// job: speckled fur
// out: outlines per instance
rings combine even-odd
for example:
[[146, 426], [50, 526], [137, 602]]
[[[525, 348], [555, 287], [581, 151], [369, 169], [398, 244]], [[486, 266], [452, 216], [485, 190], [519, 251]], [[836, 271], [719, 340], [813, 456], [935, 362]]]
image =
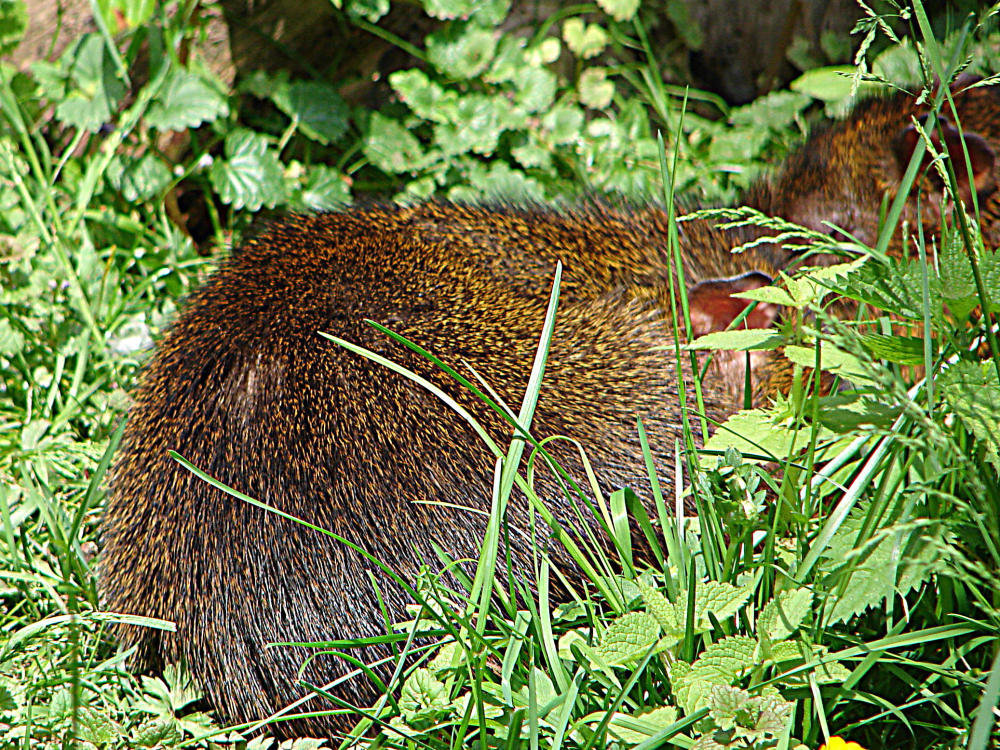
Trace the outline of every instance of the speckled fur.
[[[818, 128], [801, 148], [791, 155], [776, 176], [755, 186], [746, 197], [747, 203], [769, 214], [781, 216], [819, 231], [830, 232], [824, 221], [837, 225], [863, 242], [873, 245], [877, 238], [878, 217], [884, 194], [895, 198], [906, 164], [899, 164], [894, 148], [900, 133], [917, 117], [927, 112], [926, 105], [917, 105], [914, 97], [903, 91], [887, 97], [869, 99], [858, 104], [848, 118]], [[993, 167], [993, 182], [1000, 186], [1000, 88], [993, 86], [956, 91], [954, 98], [963, 133], [975, 133], [985, 139], [997, 157]], [[934, 173], [919, 182], [913, 192], [920, 192], [922, 209], [920, 218], [926, 237], [938, 236], [942, 195], [940, 184]], [[1000, 246], [1000, 189], [978, 197], [984, 235], [989, 247]], [[916, 202], [911, 199], [903, 216], [912, 232], [916, 231]], [[898, 254], [902, 246], [902, 228], [896, 231], [890, 250]], [[957, 118], [947, 102], [941, 113], [954, 123]]]
[[[676, 414], [677, 384], [671, 352], [672, 328], [659, 310], [666, 291], [666, 215], [659, 208], [619, 208], [593, 203], [563, 212], [544, 207], [474, 206], [429, 203], [409, 208], [373, 207], [281, 221], [238, 248], [204, 287], [192, 295], [143, 375], [115, 463], [103, 531], [101, 586], [108, 609], [177, 621], [177, 634], [122, 627], [122, 642], [139, 645], [144, 665], [184, 658], [221, 714], [233, 720], [259, 719], [303, 693], [293, 685], [307, 649], [263, 647], [275, 641], [310, 642], [384, 634], [382, 618], [368, 575], [374, 574], [391, 617], [402, 620], [406, 595], [348, 547], [214, 490], [168, 457], [170, 448], [231, 487], [350, 539], [408, 578], [436, 558], [431, 542], [460, 559], [475, 554], [484, 532], [485, 516], [420, 502], [441, 501], [488, 511], [493, 460], [469, 427], [437, 399], [392, 372], [319, 337], [319, 330], [356, 342], [415, 370], [451, 393], [504, 442], [510, 429], [438, 370], [362, 322], [368, 317], [419, 343], [455, 366], [466, 360], [515, 407], [522, 397], [542, 324], [556, 259], [565, 263], [560, 308], [533, 431], [538, 436], [564, 434], [581, 440], [605, 488], [648, 486], [635, 428], [637, 415], [645, 421], [663, 482], [672, 481], [671, 451], [681, 432]], [[747, 238], [694, 222], [682, 225], [686, 269], [691, 280], [747, 270], [776, 271], [766, 254], [732, 258], [727, 250]], [[543, 471], [536, 486], [563, 525], [577, 524], [553, 478]], [[732, 389], [709, 378], [705, 401], [711, 417], [722, 418], [734, 408]], [[306, 679], [321, 685], [345, 672], [344, 662], [320, 656], [305, 671]], [[328, 718], [280, 726], [279, 732], [327, 734], [343, 723]], [[337, 691], [344, 698], [366, 705], [375, 695], [369, 684], [356, 679]], [[515, 570], [530, 570], [530, 544], [515, 534], [510, 551]], [[576, 452], [557, 442], [554, 451], [577, 478], [585, 478]], [[522, 529], [527, 515], [523, 499], [514, 497], [509, 516]], [[367, 661], [386, 655], [388, 649], [373, 647], [353, 655]], [[570, 561], [553, 546], [556, 563], [572, 574]]]

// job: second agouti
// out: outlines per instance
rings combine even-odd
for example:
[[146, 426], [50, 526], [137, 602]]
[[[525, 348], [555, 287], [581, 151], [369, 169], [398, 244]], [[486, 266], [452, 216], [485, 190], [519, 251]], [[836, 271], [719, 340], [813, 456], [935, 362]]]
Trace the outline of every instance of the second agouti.
[[[306, 693], [295, 682], [310, 649], [266, 644], [385, 636], [386, 622], [405, 620], [406, 593], [355, 551], [318, 533], [240, 501], [197, 478], [166, 454], [174, 450], [212, 476], [251, 497], [344, 536], [411, 580], [425, 564], [439, 570], [434, 544], [471, 568], [484, 533], [495, 459], [465, 421], [429, 393], [388, 369], [321, 338], [320, 331], [357, 343], [412, 369], [451, 394], [504, 446], [512, 428], [433, 366], [364, 322], [373, 319], [426, 348], [459, 371], [471, 366], [515, 411], [523, 395], [543, 322], [556, 262], [564, 263], [559, 311], [532, 432], [538, 438], [560, 434], [581, 442], [604, 490], [649, 487], [635, 422], [642, 417], [662, 481], [672, 482], [674, 445], [681, 435], [668, 292], [667, 214], [662, 210], [592, 203], [571, 209], [429, 203], [412, 207], [372, 207], [279, 222], [238, 248], [206, 285], [191, 297], [143, 375], [115, 463], [103, 531], [101, 586], [107, 609], [175, 621], [176, 634], [128, 626], [118, 633], [147, 666], [183, 659], [205, 688], [211, 704], [230, 720], [255, 720]], [[729, 294], [766, 284], [778, 268], [766, 248], [735, 257], [728, 251], [750, 235], [716, 230], [703, 222], [687, 222], [680, 226], [695, 333], [725, 328], [747, 305]], [[723, 419], [739, 404], [744, 354], [721, 359], [706, 380], [705, 403], [710, 419]], [[516, 491], [508, 511], [511, 545], [498, 556], [520, 577], [533, 567], [527, 503]], [[534, 486], [562, 526], [579, 531], [581, 524], [552, 472], [541, 470]], [[302, 676], [316, 686], [340, 678], [351, 666], [329, 654], [310, 660]], [[351, 720], [326, 717], [279, 726], [281, 733], [328, 735]], [[378, 693], [367, 680], [357, 678], [333, 688], [337, 696], [367, 706]], [[564, 440], [550, 445], [567, 472], [587, 485], [577, 449]], [[568, 577], [579, 575], [565, 552], [540, 532], [538, 542]], [[764, 305], [747, 317], [750, 327], [768, 327], [777, 311]], [[390, 655], [389, 646], [372, 646], [351, 654], [367, 664]], [[766, 390], [768, 362], [758, 362]]]
[[[904, 91], [871, 99], [860, 102], [846, 119], [817, 128], [803, 145], [788, 158], [777, 174], [752, 189], [745, 202], [767, 214], [780, 216], [820, 232], [833, 233], [826, 221], [871, 247], [876, 242], [883, 195], [894, 199], [919, 137], [913, 118], [926, 122], [927, 107]], [[961, 198], [971, 214], [973, 193], [977, 198], [984, 238], [989, 247], [1000, 247], [1000, 160], [1000, 90], [992, 86], [975, 86], [979, 79], [963, 76], [952, 85], [955, 111], [945, 102], [932, 137], [936, 150], [947, 154], [953, 165]], [[911, 249], [918, 222], [929, 240], [939, 236], [942, 211], [952, 211], [944, 195], [943, 184], [927, 154], [902, 217], [909, 227], [907, 239]], [[903, 230], [898, 227], [889, 250], [898, 255], [902, 250]], [[963, 143], [970, 159], [966, 165]]]

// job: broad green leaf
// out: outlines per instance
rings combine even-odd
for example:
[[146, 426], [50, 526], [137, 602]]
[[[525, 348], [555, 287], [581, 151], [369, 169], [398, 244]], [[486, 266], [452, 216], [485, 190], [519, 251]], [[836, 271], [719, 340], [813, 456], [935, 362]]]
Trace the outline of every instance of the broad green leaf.
[[669, 635], [683, 635], [683, 622], [678, 622], [673, 604], [661, 593], [647, 583], [641, 578], [637, 578], [636, 582], [642, 597], [647, 612], [656, 620], [663, 632]]
[[[860, 384], [870, 382], [872, 378], [867, 369], [857, 357], [837, 348], [832, 343], [826, 343], [822, 346], [820, 363], [823, 370], [834, 374], [855, 384]], [[784, 356], [794, 363], [806, 367], [814, 367], [816, 360], [816, 350], [811, 347], [789, 345], [784, 348]]]
[[654, 617], [644, 612], [630, 612], [612, 621], [601, 636], [600, 642], [595, 651], [599, 658], [607, 664], [614, 666], [627, 664], [640, 658], [656, 644], [660, 633], [660, 629]]
[[295, 81], [278, 91], [273, 98], [276, 105], [297, 124], [300, 130], [309, 138], [325, 145], [329, 145], [342, 137], [348, 128], [348, 106], [333, 86], [321, 81]]
[[581, 103], [593, 109], [603, 109], [609, 106], [612, 100], [615, 89], [613, 81], [607, 79], [607, 72], [605, 68], [589, 68], [580, 75], [578, 86]]
[[861, 334], [861, 341], [863, 345], [874, 357], [903, 365], [922, 365], [924, 361], [924, 340], [919, 337], [877, 334]]
[[991, 362], [980, 363], [965, 361], [959, 361], [938, 375], [936, 381], [951, 409], [961, 422], [984, 448], [986, 456], [996, 469], [1000, 470], [1000, 387], [995, 370]]
[[[735, 448], [748, 460], [762, 460], [754, 457], [765, 456], [767, 460], [779, 460], [786, 457], [796, 441], [795, 431], [777, 421], [772, 417], [759, 410], [739, 411], [717, 428], [705, 445], [705, 449], [723, 453], [729, 448]], [[713, 466], [717, 460], [713, 455], [705, 455], [702, 462], [706, 466]]]
[[713, 332], [697, 338], [684, 348], [696, 350], [733, 350], [744, 351], [775, 348], [781, 341], [781, 337], [772, 329], [733, 329], [735, 330]]
[[765, 605], [758, 619], [757, 626], [757, 633], [761, 639], [765, 638], [773, 642], [782, 641], [795, 632], [805, 619], [811, 608], [812, 593], [809, 589], [797, 588], [792, 590], [780, 592], [777, 596]]
[[496, 149], [501, 133], [510, 126], [520, 124], [510, 118], [512, 114], [510, 102], [506, 99], [476, 94], [471, 94], [460, 98], [457, 107], [457, 116], [453, 122], [435, 123], [434, 130], [435, 143], [447, 154], [458, 154], [470, 151], [484, 155], [491, 155]]
[[66, 124], [94, 132], [111, 119], [113, 112], [126, 90], [124, 83], [118, 78], [113, 61], [105, 46], [103, 38], [98, 34], [86, 34], [62, 55], [61, 60], [68, 70], [71, 87], [65, 98], [56, 106], [55, 114], [57, 119]]
[[0, 320], [0, 355], [9, 357], [20, 352], [24, 344], [24, 337], [22, 333], [14, 328], [8, 319], [4, 318]]
[[598, 5], [607, 13], [613, 17], [616, 21], [626, 21], [633, 18], [639, 6], [639, 0], [598, 0]]
[[556, 77], [549, 69], [524, 66], [514, 74], [513, 81], [517, 90], [515, 101], [528, 112], [548, 111], [554, 100], [557, 87]]
[[475, 24], [470, 23], [465, 25], [457, 24], [441, 32], [434, 33], [428, 36], [426, 41], [428, 60], [433, 66], [446, 75], [459, 79], [468, 79], [473, 78], [485, 70], [493, 58], [497, 42], [492, 30]]
[[418, 69], [393, 72], [389, 77], [390, 84], [404, 102], [420, 117], [438, 123], [451, 123], [459, 117], [458, 109], [459, 97], [456, 91], [444, 88], [435, 82], [430, 80], [424, 72]]
[[418, 140], [405, 128], [400, 123], [375, 111], [371, 116], [363, 148], [364, 154], [374, 166], [386, 172], [399, 173], [419, 170], [424, 165], [425, 157]]
[[301, 200], [305, 208], [314, 211], [330, 211], [338, 209], [351, 202], [351, 195], [348, 183], [344, 175], [340, 172], [334, 169], [320, 165], [314, 165], [309, 168], [306, 183], [301, 194]]
[[173, 178], [169, 169], [158, 157], [151, 153], [147, 153], [138, 159], [123, 155], [115, 155], [109, 164], [105, 174], [110, 184], [127, 201], [136, 202], [149, 200], [158, 195], [168, 186]]
[[757, 640], [746, 636], [727, 636], [709, 645], [692, 666], [692, 674], [698, 674], [703, 679], [709, 679], [714, 684], [732, 684], [741, 675], [755, 666], [755, 655], [757, 648]]
[[600, 26], [593, 23], [585, 25], [581, 18], [574, 16], [563, 22], [562, 36], [570, 50], [577, 56], [583, 59], [591, 58], [601, 53], [609, 41], [608, 33]]
[[245, 129], [237, 129], [228, 134], [224, 143], [224, 159], [218, 159], [213, 163], [209, 173], [210, 181], [224, 203], [231, 204], [236, 208], [259, 209], [263, 204], [273, 208], [285, 197], [281, 164], [263, 136]]
[[415, 670], [405, 681], [400, 693], [399, 706], [409, 721], [435, 717], [441, 712], [448, 709], [449, 704], [447, 688], [429, 669], [420, 668]]
[[743, 737], [756, 743], [777, 737], [785, 730], [795, 708], [795, 704], [770, 695], [752, 696], [744, 690], [730, 686], [717, 686], [712, 688], [708, 704], [709, 708], [709, 715], [722, 730], [733, 730], [736, 736]]
[[583, 111], [577, 107], [569, 105], [555, 105], [542, 119], [542, 126], [550, 132], [552, 142], [556, 144], [570, 143], [575, 141], [584, 123]]
[[0, 4], [0, 55], [7, 55], [14, 51], [23, 37], [28, 25], [28, 13], [24, 0], [3, 0]]
[[803, 74], [789, 84], [791, 90], [828, 102], [846, 99], [851, 95], [854, 84], [853, 80], [856, 70], [854, 66], [842, 65], [844, 66], [831, 66], [812, 69]]
[[224, 96], [197, 74], [183, 70], [174, 69], [170, 72], [156, 99], [151, 103], [145, 114], [146, 123], [161, 131], [178, 131], [197, 127], [205, 122], [211, 122], [228, 113], [228, 105]]

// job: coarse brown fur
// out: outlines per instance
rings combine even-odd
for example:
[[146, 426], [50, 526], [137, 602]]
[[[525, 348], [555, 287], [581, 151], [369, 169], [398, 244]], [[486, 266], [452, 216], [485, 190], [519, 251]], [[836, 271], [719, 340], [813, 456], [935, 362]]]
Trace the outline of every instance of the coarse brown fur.
[[[754, 187], [746, 197], [746, 203], [770, 215], [780, 216], [818, 231], [833, 233], [826, 221], [871, 247], [876, 243], [882, 196], [895, 197], [911, 156], [917, 135], [911, 121], [927, 114], [927, 104], [918, 104], [915, 97], [904, 91], [860, 102], [846, 119], [817, 128], [802, 147], [791, 155], [776, 175]], [[953, 86], [954, 111], [946, 100], [934, 136], [937, 150], [948, 153], [954, 165], [960, 191], [968, 211], [972, 212], [972, 192], [976, 193], [984, 237], [989, 247], [1000, 246], [1000, 123], [1000, 89], [994, 86], [966, 88], [978, 79], [962, 76]], [[892, 253], [902, 254], [905, 222], [908, 245], [914, 247], [911, 235], [917, 231], [918, 217], [926, 238], [939, 237], [942, 211], [950, 211], [939, 175], [926, 158], [889, 249]], [[973, 175], [969, 175], [965, 165], [961, 135], [971, 155]], [[920, 199], [920, 212], [917, 216], [917, 195]]]
[[[318, 332], [340, 336], [408, 367], [452, 394], [503, 445], [510, 439], [510, 427], [436, 368], [363, 322], [370, 318], [418, 343], [460, 370], [468, 362], [514, 409], [522, 398], [540, 334], [556, 261], [564, 263], [559, 312], [532, 431], [537, 437], [564, 435], [581, 441], [604, 489], [649, 486], [634, 422], [643, 419], [662, 481], [672, 482], [672, 452], [681, 432], [668, 295], [667, 219], [663, 209], [588, 204], [572, 209], [427, 203], [412, 207], [371, 207], [281, 221], [236, 249], [209, 282], [191, 297], [143, 375], [115, 463], [104, 525], [101, 586], [108, 609], [176, 621], [176, 634], [126, 626], [119, 633], [147, 665], [183, 659], [203, 685], [213, 706], [233, 721], [262, 718], [304, 693], [295, 680], [309, 649], [265, 646], [274, 642], [311, 642], [385, 635], [386, 628], [370, 575], [377, 581], [390, 621], [404, 620], [405, 593], [346, 545], [217, 491], [172, 460], [166, 451], [175, 450], [213, 477], [261, 501], [348, 538], [410, 580], [425, 563], [438, 569], [434, 544], [461, 561], [475, 555], [484, 534], [494, 459], [469, 426], [435, 397], [388, 369], [336, 346]], [[688, 283], [751, 270], [773, 275], [777, 269], [766, 248], [735, 259], [728, 250], [749, 236], [693, 222], [680, 225]], [[512, 568], [519, 576], [533, 568], [526, 502], [516, 491], [510, 506]], [[722, 419], [733, 410], [741, 376], [708, 377], [704, 402], [710, 418]], [[563, 527], [580, 528], [577, 518], [552, 474], [542, 470], [535, 487]], [[304, 679], [321, 685], [349, 671], [345, 661], [321, 655], [305, 668]], [[354, 679], [335, 689], [342, 698], [367, 706], [377, 693], [365, 680]], [[330, 718], [298, 721], [278, 731], [326, 735], [345, 724]], [[586, 480], [576, 449], [558, 440], [550, 447], [573, 477]], [[557, 566], [573, 576], [574, 565], [559, 545], [543, 542]], [[371, 646], [351, 654], [367, 663], [389, 655], [387, 646]], [[694, 295], [713, 303], [714, 285]], [[738, 288], [759, 285], [755, 276]]]

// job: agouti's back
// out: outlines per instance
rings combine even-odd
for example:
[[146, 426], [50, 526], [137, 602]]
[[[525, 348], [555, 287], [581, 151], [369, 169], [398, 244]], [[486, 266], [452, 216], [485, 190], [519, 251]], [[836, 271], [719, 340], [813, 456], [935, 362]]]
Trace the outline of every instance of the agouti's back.
[[[204, 685], [211, 703], [231, 720], [251, 720], [266, 715], [303, 693], [293, 683], [309, 650], [264, 645], [384, 635], [386, 626], [369, 575], [376, 580], [391, 621], [404, 619], [405, 593], [354, 551], [315, 532], [235, 499], [196, 478], [166, 454], [174, 449], [207, 473], [255, 499], [342, 535], [411, 580], [423, 563], [438, 568], [434, 544], [463, 561], [476, 554], [485, 529], [494, 458], [467, 424], [433, 396], [390, 370], [344, 350], [319, 335], [322, 331], [367, 347], [421, 374], [453, 395], [504, 446], [511, 428], [429, 363], [364, 323], [371, 318], [426, 348], [459, 370], [468, 362], [515, 411], [525, 390], [557, 259], [565, 263], [560, 308], [532, 432], [537, 436], [564, 435], [582, 442], [604, 488], [649, 486], [634, 423], [643, 418], [663, 481], [671, 481], [672, 451], [681, 433], [671, 323], [662, 313], [667, 265], [665, 213], [656, 209], [617, 209], [596, 204], [562, 212], [544, 208], [466, 207], [431, 203], [411, 208], [375, 207], [279, 222], [236, 250], [207, 284], [188, 300], [185, 311], [165, 337], [143, 376], [115, 464], [103, 534], [102, 587], [108, 609], [177, 621], [177, 634], [123, 628], [123, 641], [140, 645], [141, 659], [153, 663], [183, 658]], [[746, 238], [695, 223], [683, 227], [687, 269], [693, 282], [739, 269], [763, 272], [692, 289], [709, 328], [724, 327], [742, 307], [727, 292], [761, 285], [775, 269], [766, 255], [732, 258], [727, 249]], [[525, 500], [516, 495], [510, 506], [512, 569], [521, 576], [533, 566]], [[732, 412], [739, 378], [723, 366], [707, 383], [706, 408], [713, 419]], [[564, 527], [579, 525], [552, 473], [542, 470], [535, 487]], [[322, 685], [348, 672], [347, 664], [327, 655], [311, 662], [304, 679]], [[570, 475], [585, 479], [575, 448], [563, 440], [551, 447]], [[376, 695], [370, 685], [354, 679], [334, 692], [364, 706]], [[299, 721], [285, 731], [324, 734], [341, 724], [334, 719]], [[573, 565], [556, 544], [550, 547], [555, 563], [572, 576]], [[387, 646], [352, 653], [367, 663], [389, 654]], [[774, 312], [761, 309], [752, 320], [766, 326]]]

